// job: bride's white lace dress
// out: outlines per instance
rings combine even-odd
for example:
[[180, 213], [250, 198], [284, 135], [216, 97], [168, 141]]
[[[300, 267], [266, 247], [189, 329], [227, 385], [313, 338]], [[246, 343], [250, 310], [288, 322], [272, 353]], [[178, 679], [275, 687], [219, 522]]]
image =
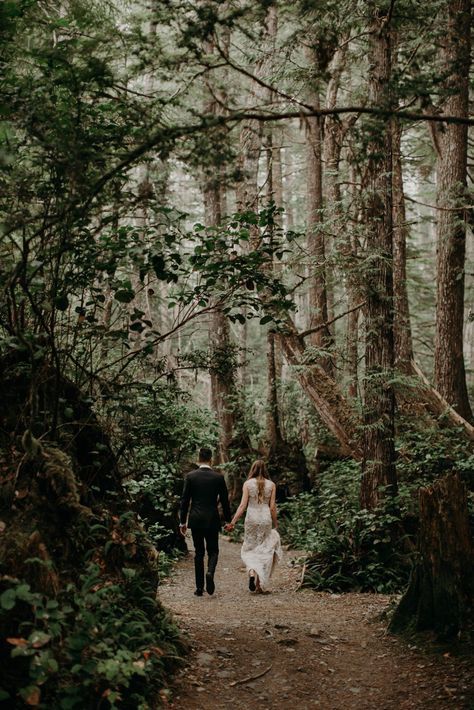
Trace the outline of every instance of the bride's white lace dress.
[[249, 497], [244, 528], [244, 539], [241, 551], [241, 557], [247, 568], [247, 571], [253, 569], [258, 575], [261, 587], [264, 591], [268, 586], [273, 567], [276, 561], [281, 559], [282, 553], [279, 533], [272, 526], [272, 519], [269, 505], [274, 484], [269, 480], [265, 480], [265, 486], [262, 503], [258, 503], [258, 481], [254, 478], [244, 483], [248, 488]]

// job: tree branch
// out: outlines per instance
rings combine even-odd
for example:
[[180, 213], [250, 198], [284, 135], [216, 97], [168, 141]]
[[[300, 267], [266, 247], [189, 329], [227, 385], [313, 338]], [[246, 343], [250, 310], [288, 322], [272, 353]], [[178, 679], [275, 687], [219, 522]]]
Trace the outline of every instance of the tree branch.
[[304, 338], [311, 334], [319, 331], [327, 327], [336, 321], [345, 316], [359, 309], [365, 305], [366, 301], [365, 300], [354, 307], [334, 317], [326, 322], [312, 328], [306, 330], [298, 334], [298, 338]]

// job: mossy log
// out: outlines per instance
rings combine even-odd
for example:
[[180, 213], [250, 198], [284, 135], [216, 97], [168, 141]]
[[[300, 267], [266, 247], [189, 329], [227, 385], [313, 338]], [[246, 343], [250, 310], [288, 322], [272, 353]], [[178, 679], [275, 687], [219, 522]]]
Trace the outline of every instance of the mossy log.
[[472, 624], [474, 620], [474, 546], [469, 523], [466, 488], [459, 475], [454, 473], [435, 482], [432, 486], [419, 490], [420, 523], [417, 561], [413, 569], [408, 587], [395, 612], [390, 625], [390, 631], [434, 631], [441, 639], [453, 636]]

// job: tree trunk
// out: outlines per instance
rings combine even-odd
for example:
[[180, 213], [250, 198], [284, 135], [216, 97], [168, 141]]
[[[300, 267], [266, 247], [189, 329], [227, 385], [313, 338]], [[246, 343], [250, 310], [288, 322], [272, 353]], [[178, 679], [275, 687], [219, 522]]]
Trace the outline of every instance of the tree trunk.
[[421, 488], [419, 492], [420, 519], [419, 540], [419, 558], [413, 570], [408, 587], [397, 608], [390, 624], [390, 630], [395, 632], [411, 629], [416, 631], [433, 630], [443, 637], [453, 636], [474, 620], [474, 551], [471, 532], [469, 526], [466, 489], [458, 474], [450, 474], [427, 488]]
[[[360, 314], [359, 309], [353, 310], [357, 304], [361, 302], [365, 296], [363, 292], [356, 266], [360, 246], [357, 230], [347, 230], [348, 232], [345, 236], [345, 243], [341, 244], [341, 253], [350, 260], [346, 270], [347, 286], [347, 305], [350, 312], [347, 317], [345, 368], [348, 380], [348, 396], [355, 398], [359, 397], [359, 328]], [[358, 184], [363, 181], [355, 165], [350, 165], [350, 180], [352, 184], [351, 193], [351, 198], [354, 223], [359, 223], [361, 219], [360, 200]]]
[[[282, 140], [281, 130], [273, 126], [271, 135], [272, 141], [271, 161], [272, 183], [272, 194], [273, 200], [277, 208], [281, 208], [284, 206], [283, 187], [282, 152], [281, 144]], [[281, 381], [283, 364], [281, 349], [278, 340], [274, 338], [274, 349], [275, 375], [277, 384]], [[281, 261], [274, 262], [274, 271], [280, 276], [285, 266]], [[278, 225], [282, 227], [282, 217], [280, 214], [276, 219]]]
[[[466, 232], [466, 221], [462, 207], [466, 199], [467, 142], [468, 132], [466, 125], [446, 124], [440, 138], [437, 171], [437, 204], [438, 208], [437, 237], [437, 293], [434, 374], [435, 387], [465, 420], [472, 421], [473, 417], [468, 397], [463, 349], [464, 293], [464, 275]], [[445, 85], [447, 96], [442, 110], [452, 116], [467, 117], [469, 110], [469, 89], [471, 0], [450, 0], [448, 7], [447, 27], [442, 52], [447, 79]]]
[[[376, 509], [385, 493], [396, 492], [397, 485], [395, 466], [394, 423], [394, 391], [390, 382], [394, 367], [392, 241], [392, 196], [391, 192], [392, 150], [391, 121], [377, 120], [371, 123], [368, 144], [368, 194], [366, 202], [367, 245], [366, 262], [368, 266], [364, 275], [366, 290], [366, 319], [364, 429], [364, 447], [363, 470], [360, 494], [361, 508]], [[371, 30], [369, 42], [369, 97], [371, 105], [378, 107], [390, 107], [391, 55], [390, 31], [387, 25], [388, 19], [377, 3], [371, 2]]]
[[[276, 351], [279, 346], [276, 340], [274, 331], [269, 330], [267, 334], [267, 403], [266, 440], [269, 452], [269, 458], [272, 459], [277, 453], [283, 442], [281, 434], [278, 401], [277, 372], [277, 355]], [[276, 148], [273, 144], [273, 133], [271, 126], [266, 140], [267, 156], [267, 197], [268, 203], [274, 202], [276, 186], [281, 200], [281, 179], [274, 180], [275, 175], [274, 152]], [[273, 230], [270, 228], [270, 243], [273, 243]], [[276, 271], [276, 264], [272, 264], [273, 271]]]
[[406, 218], [405, 202], [401, 156], [401, 124], [396, 118], [392, 120], [392, 140], [393, 162], [392, 182], [393, 198], [393, 269], [394, 291], [394, 336], [395, 362], [398, 368], [405, 372], [409, 369], [413, 354], [409, 307], [407, 288], [406, 261], [406, 241], [408, 234], [408, 230]]
[[285, 147], [283, 150], [285, 171], [284, 182], [284, 200], [286, 223], [286, 230], [293, 230], [295, 226], [294, 203], [295, 186], [294, 171], [295, 170], [294, 163], [293, 148]]
[[[348, 314], [347, 328], [346, 333], [346, 347], [347, 369], [349, 377], [348, 389], [347, 390], [349, 397], [357, 398], [359, 393], [358, 390], [359, 385], [358, 378], [359, 342], [359, 310], [357, 309]], [[356, 304], [352, 290], [349, 295], [348, 309], [352, 309]]]
[[[232, 363], [231, 341], [229, 323], [224, 313], [219, 308], [213, 311], [210, 323], [209, 336], [211, 355], [210, 379], [211, 383], [211, 402], [221, 429], [219, 441], [219, 448], [216, 458], [220, 464], [229, 461], [229, 449], [233, 437], [234, 419], [232, 408], [230, 403], [235, 391], [234, 373]], [[215, 226], [219, 224], [222, 218], [221, 207], [221, 187], [212, 179], [206, 182], [204, 190], [205, 220], [207, 226]]]
[[280, 425], [280, 421], [278, 404], [277, 385], [276, 358], [275, 351], [275, 332], [269, 331], [267, 338], [267, 418], [266, 437], [269, 453], [269, 458], [273, 458], [282, 445], [283, 441]]
[[220, 309], [216, 309], [213, 313], [211, 321], [210, 334], [211, 362], [210, 374], [211, 382], [211, 402], [221, 429], [217, 454], [218, 463], [226, 463], [229, 459], [229, 451], [233, 437], [234, 425], [234, 415], [231, 400], [235, 394], [234, 373], [232, 365], [232, 358], [229, 323], [225, 315]]
[[[209, 337], [211, 364], [210, 368], [211, 404], [216, 414], [220, 427], [219, 445], [216, 457], [218, 463], [226, 463], [229, 459], [229, 450], [233, 438], [234, 426], [233, 398], [235, 397], [235, 376], [229, 322], [221, 308], [216, 308], [212, 313], [209, 331]], [[210, 165], [207, 169], [203, 183], [205, 222], [206, 226], [215, 227], [221, 223], [223, 215], [223, 207], [224, 199], [223, 195], [222, 178], [218, 165]], [[208, 97], [205, 107], [205, 114], [217, 115], [222, 111], [214, 95], [214, 87], [208, 84]], [[210, 54], [215, 47], [209, 41], [207, 50]]]
[[[349, 127], [355, 121], [355, 116], [342, 120], [338, 117], [327, 115], [325, 119], [322, 133], [323, 143], [324, 188], [325, 204], [324, 208], [325, 232], [325, 251], [326, 255], [339, 250], [341, 231], [347, 232], [347, 214], [343, 215], [340, 183], [341, 177], [339, 172], [341, 153], [344, 137]], [[336, 107], [341, 77], [346, 64], [348, 41], [348, 37], [341, 37], [342, 46], [337, 48], [329, 65], [328, 72], [330, 76], [326, 91], [326, 109], [332, 109]], [[326, 269], [327, 309], [329, 321], [335, 316], [334, 307], [336, 298], [338, 274], [334, 265], [330, 264]], [[337, 340], [337, 326], [335, 322], [331, 329], [333, 342]], [[333, 364], [336, 364], [333, 356]]]
[[258, 176], [258, 165], [261, 146], [261, 123], [256, 120], [250, 120], [243, 123], [240, 133], [239, 146], [239, 160], [240, 180], [237, 184], [236, 189], [236, 196], [237, 210], [240, 212], [252, 211], [257, 213], [258, 207], [258, 192], [256, 188]]
[[[307, 117], [306, 122], [306, 175], [307, 247], [310, 260], [309, 315], [309, 328], [314, 328], [328, 322], [327, 284], [326, 273], [325, 239], [323, 228], [322, 144], [321, 121], [320, 117]], [[331, 347], [333, 341], [329, 327], [322, 327], [310, 336], [311, 345], [324, 351]], [[318, 88], [312, 87], [308, 97], [309, 102], [318, 109], [320, 104]], [[313, 71], [316, 72], [319, 65], [317, 54], [311, 47], [307, 52]], [[331, 359], [326, 356], [321, 356], [321, 365], [330, 375], [333, 369]], [[313, 83], [317, 78], [312, 77]]]
[[[347, 214], [343, 213], [339, 169], [342, 145], [345, 135], [355, 120], [356, 116], [343, 119], [327, 116], [324, 125], [324, 146], [323, 150], [325, 169], [325, 189], [326, 197], [325, 218], [330, 223], [329, 230], [334, 236], [336, 248], [343, 257], [350, 260], [352, 266], [356, 258], [358, 249], [357, 236], [353, 230], [347, 229]], [[359, 309], [350, 312], [347, 319], [346, 340], [346, 370], [349, 378], [348, 393], [350, 397], [358, 397], [358, 347]], [[326, 107], [330, 109], [336, 106], [341, 76], [346, 64], [348, 42], [344, 41], [335, 53], [330, 66], [331, 77], [328, 83], [326, 94]], [[361, 300], [360, 286], [352, 274], [347, 272], [348, 311], [354, 308]], [[358, 178], [352, 174], [350, 181], [354, 186]], [[351, 172], [355, 173], [354, 166], [350, 166]]]

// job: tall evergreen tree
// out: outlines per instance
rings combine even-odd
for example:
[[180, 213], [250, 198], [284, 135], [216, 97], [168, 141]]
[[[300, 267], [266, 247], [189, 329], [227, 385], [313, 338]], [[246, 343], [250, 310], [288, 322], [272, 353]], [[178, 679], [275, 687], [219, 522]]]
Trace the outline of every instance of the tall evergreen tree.
[[[437, 295], [434, 376], [436, 388], [464, 419], [471, 421], [473, 417], [467, 391], [463, 349], [466, 222], [464, 211], [467, 197], [466, 178], [468, 125], [449, 123], [438, 129], [436, 144], [438, 151], [437, 178]], [[446, 114], [467, 119], [469, 112], [469, 75], [471, 51], [471, 0], [448, 0], [446, 4], [445, 27], [446, 31], [441, 50], [445, 97], [443, 110]]]

